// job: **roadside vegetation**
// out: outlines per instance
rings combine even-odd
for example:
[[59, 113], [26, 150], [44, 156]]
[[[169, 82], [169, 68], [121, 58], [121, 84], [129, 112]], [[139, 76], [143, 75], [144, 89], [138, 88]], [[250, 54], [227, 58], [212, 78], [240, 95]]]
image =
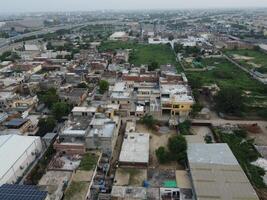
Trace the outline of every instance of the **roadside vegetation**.
[[264, 169], [261, 168], [252, 164], [250, 163], [256, 160], [260, 157], [260, 155], [255, 148], [253, 144], [255, 140], [251, 139], [247, 139], [246, 136], [246, 131], [242, 130], [238, 130], [233, 133], [234, 134], [223, 133], [218, 130], [216, 130], [217, 134], [218, 134], [221, 141], [222, 142], [227, 143], [238, 161], [240, 165], [253, 185], [258, 188], [262, 188], [266, 187], [265, 183], [264, 182], [263, 177], [265, 173]]
[[47, 168], [47, 166], [54, 155], [55, 153], [55, 149], [54, 151], [53, 145], [50, 145], [47, 150], [43, 156], [38, 162], [35, 167], [34, 167], [26, 178], [25, 183], [26, 184], [33, 185], [37, 185], [39, 181], [45, 173]]
[[267, 73], [267, 57], [266, 53], [262, 52], [259, 47], [255, 47], [254, 49], [238, 49], [224, 50], [225, 54], [231, 57], [240, 64], [248, 69], [254, 69], [259, 72], [265, 74], [263, 73]]
[[[193, 89], [193, 93], [196, 93], [198, 88], [205, 85], [216, 84], [222, 89], [224, 94], [226, 94], [225, 90], [231, 90], [229, 96], [234, 95], [233, 97], [237, 95], [240, 97], [239, 93], [243, 94], [242, 95], [242, 103], [239, 99], [240, 106], [242, 107], [241, 112], [243, 112], [238, 115], [244, 114], [249, 115], [257, 115], [261, 114], [262, 117], [266, 116], [267, 110], [267, 87], [261, 83], [256, 80], [252, 79], [248, 74], [240, 69], [230, 62], [223, 58], [209, 58], [205, 60], [206, 65], [214, 67], [214, 69], [206, 71], [200, 72], [187, 72], [189, 83]], [[221, 108], [220, 111], [229, 112], [229, 114], [236, 114], [236, 111], [240, 108], [236, 107], [233, 110], [219, 106]], [[232, 106], [229, 104], [239, 104], [236, 102], [225, 102], [228, 106]], [[218, 96], [221, 97], [221, 102], [228, 97], [223, 97], [223, 94], [222, 94]], [[219, 99], [218, 97], [217, 102], [218, 104]], [[236, 97], [234, 100], [238, 100]], [[244, 107], [242, 106], [244, 103]], [[236, 90], [236, 92], [233, 91]]]

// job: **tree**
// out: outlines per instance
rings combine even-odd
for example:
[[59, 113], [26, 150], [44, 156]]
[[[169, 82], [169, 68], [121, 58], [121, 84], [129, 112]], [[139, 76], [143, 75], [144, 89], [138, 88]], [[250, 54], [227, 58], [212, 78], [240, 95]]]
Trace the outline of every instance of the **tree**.
[[222, 88], [215, 97], [216, 109], [220, 112], [226, 113], [229, 114], [238, 114], [238, 115], [243, 111], [244, 107], [244, 98], [243, 98], [241, 90], [236, 88], [230, 87], [226, 88]]
[[103, 94], [109, 89], [109, 83], [105, 80], [101, 80], [99, 83], [99, 91], [102, 95]]
[[54, 116], [56, 120], [61, 120], [63, 116], [67, 115], [70, 111], [70, 107], [67, 103], [63, 102], [56, 102], [58, 103], [54, 103], [52, 107], [52, 111], [53, 115]]
[[179, 123], [178, 128], [181, 134], [184, 135], [191, 135], [190, 131], [191, 123], [189, 120], [187, 120], [181, 123]]
[[152, 129], [154, 129], [157, 122], [153, 117], [154, 116], [150, 115], [147, 114], [145, 115], [141, 118], [141, 123], [145, 124], [147, 127], [147, 128]]
[[47, 50], [53, 50], [54, 48], [54, 47], [51, 42], [52, 41], [49, 41], [46, 46]]
[[176, 53], [180, 53], [183, 49], [184, 48], [183, 44], [177, 43], [175, 43], [174, 46], [174, 50]]
[[180, 135], [176, 135], [176, 136], [169, 138], [168, 143], [168, 147], [171, 153], [177, 154], [181, 152], [181, 151], [185, 151], [187, 148], [187, 144], [185, 139], [184, 136]]
[[38, 121], [38, 125], [39, 129], [37, 133], [37, 135], [43, 137], [46, 133], [51, 132], [52, 132], [55, 126], [56, 126], [56, 122], [54, 118], [52, 117], [48, 117], [46, 118], [42, 118]]
[[197, 102], [198, 103], [195, 103], [192, 107], [192, 112], [191, 110], [192, 117], [194, 117], [202, 110], [203, 106], [202, 104], [201, 106], [201, 104]]
[[169, 149], [172, 160], [176, 160], [181, 163], [184, 163], [186, 158], [187, 143], [185, 137], [181, 135], [179, 135], [169, 138], [168, 143], [168, 149]]
[[42, 102], [49, 108], [51, 108], [53, 104], [59, 101], [59, 95], [58, 97], [57, 92], [55, 88], [50, 88], [46, 91], [42, 91], [37, 94], [38, 95], [38, 99]]
[[154, 61], [152, 61], [148, 66], [148, 71], [154, 71], [154, 70], [159, 68], [159, 66], [158, 62]]
[[164, 147], [160, 146], [162, 147], [159, 147], [156, 151], [156, 155], [159, 162], [159, 163], [163, 164], [169, 161], [169, 152], [166, 151]]

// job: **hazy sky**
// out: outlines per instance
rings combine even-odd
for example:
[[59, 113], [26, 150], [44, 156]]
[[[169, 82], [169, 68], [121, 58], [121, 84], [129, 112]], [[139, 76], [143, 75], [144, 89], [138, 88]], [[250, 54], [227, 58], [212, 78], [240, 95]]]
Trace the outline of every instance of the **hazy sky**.
[[40, 11], [71, 11], [82, 10], [84, 11], [89, 10], [112, 9], [168, 9], [191, 8], [203, 8], [232, 7], [267, 7], [267, 0], [0, 0], [0, 12], [17, 12]]

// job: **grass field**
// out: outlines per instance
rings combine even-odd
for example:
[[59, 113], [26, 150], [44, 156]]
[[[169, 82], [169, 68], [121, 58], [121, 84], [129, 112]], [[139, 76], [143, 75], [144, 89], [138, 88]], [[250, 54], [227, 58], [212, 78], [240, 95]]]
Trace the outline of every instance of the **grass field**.
[[170, 46], [166, 45], [156, 45], [142, 44], [131, 42], [116, 42], [106, 41], [108, 42], [103, 42], [99, 48], [100, 53], [101, 52], [109, 50], [115, 51], [117, 49], [131, 49], [131, 51], [129, 61], [132, 64], [139, 66], [143, 64], [148, 64], [154, 61], [158, 63], [159, 65], [168, 64], [172, 64], [178, 68], [180, 69], [179, 63], [176, 62], [175, 56]]
[[227, 60], [223, 58], [210, 58], [203, 60], [207, 66], [212, 66], [216, 67], [212, 70], [201, 72], [187, 72], [188, 78], [196, 82], [196, 81], [202, 85], [212, 84], [216, 84], [220, 87], [229, 87], [234, 86], [240, 89], [245, 92], [249, 93], [248, 103], [249, 103], [251, 107], [255, 106], [256, 107], [263, 106], [263, 102], [267, 102], [267, 88], [261, 83], [253, 79], [246, 73]]
[[[257, 69], [266, 73], [267, 73], [267, 54], [266, 54], [263, 52], [257, 50], [251, 49], [235, 49], [231, 50], [225, 50], [225, 54], [232, 57], [233, 58], [240, 63], [240, 64], [249, 69]], [[242, 59], [238, 59], [234, 58], [235, 55], [240, 56], [251, 58], [252, 59], [247, 60], [240, 58]]]

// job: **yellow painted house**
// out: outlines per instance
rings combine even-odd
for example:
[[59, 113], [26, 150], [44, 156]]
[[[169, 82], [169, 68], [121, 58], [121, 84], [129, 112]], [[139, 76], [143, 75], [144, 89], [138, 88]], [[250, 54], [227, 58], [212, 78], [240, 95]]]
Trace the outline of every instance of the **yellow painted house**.
[[166, 114], [175, 115], [186, 117], [187, 117], [191, 110], [194, 103], [194, 99], [188, 86], [183, 84], [165, 84], [160, 86], [161, 97], [161, 106], [162, 114]]

